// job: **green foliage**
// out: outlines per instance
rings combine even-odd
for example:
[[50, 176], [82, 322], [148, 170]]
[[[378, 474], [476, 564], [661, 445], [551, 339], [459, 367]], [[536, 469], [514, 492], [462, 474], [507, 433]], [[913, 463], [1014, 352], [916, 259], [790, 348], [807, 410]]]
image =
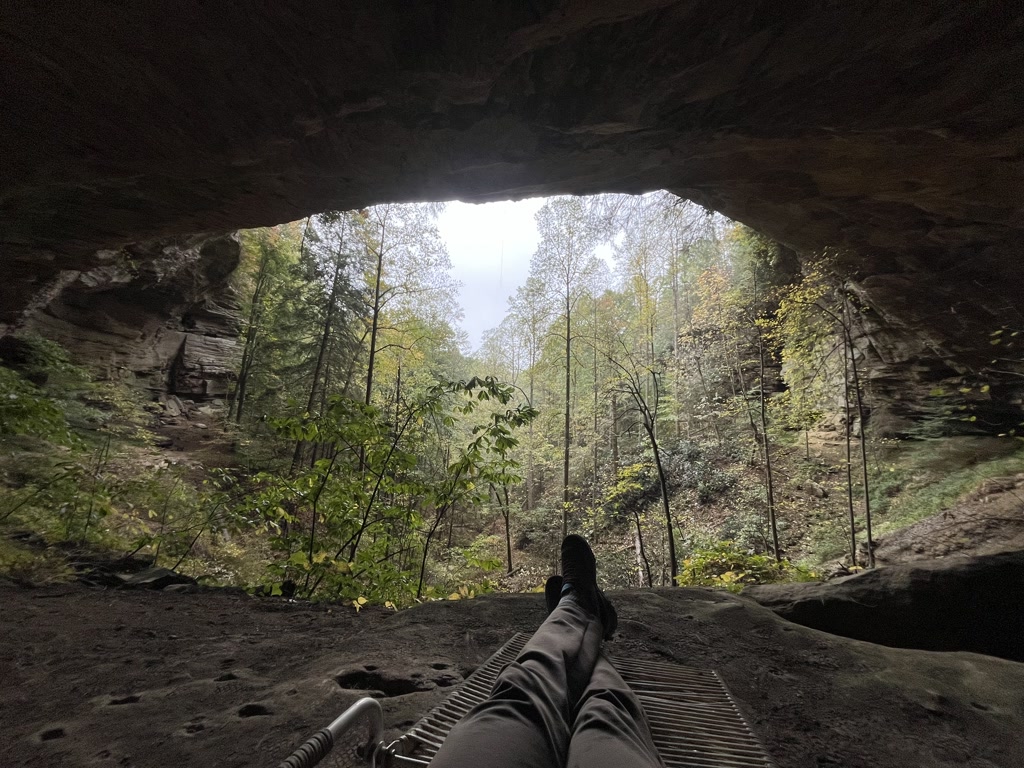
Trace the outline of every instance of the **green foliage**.
[[198, 489], [193, 486], [178, 467], [135, 466], [135, 456], [109, 441], [92, 450], [74, 450], [55, 459], [34, 455], [6, 464], [7, 481], [19, 484], [0, 491], [0, 522], [8, 531], [33, 531], [46, 546], [66, 542], [91, 550], [150, 554], [156, 564], [180, 569], [195, 576], [206, 576], [216, 583], [237, 583], [236, 572], [209, 573], [219, 567], [205, 556], [210, 549], [221, 549], [226, 536], [248, 529], [247, 521], [234, 518], [223, 489], [218, 488], [215, 474]]
[[38, 387], [27, 380], [23, 375], [10, 369], [0, 367], [0, 435], [28, 435], [66, 445], [74, 440], [66, 418], [60, 407]]
[[837, 319], [840, 315], [837, 296], [838, 289], [834, 254], [826, 254], [806, 264], [801, 280], [782, 293], [776, 321], [769, 330], [770, 341], [780, 350], [783, 370], [788, 389], [772, 410], [781, 425], [789, 429], [807, 429], [812, 427], [828, 412], [834, 410], [843, 390], [843, 344], [842, 329]]
[[149, 417], [144, 411], [142, 394], [128, 384], [116, 381], [95, 381], [87, 368], [71, 363], [65, 350], [55, 343], [32, 334], [14, 336], [17, 352], [14, 368], [0, 367], [0, 436], [24, 436], [72, 448], [83, 448], [82, 441], [93, 442], [112, 436], [143, 442], [151, 436], [144, 426]]
[[34, 585], [66, 581], [70, 574], [70, 570], [65, 559], [59, 553], [48, 547], [39, 548], [23, 544], [6, 536], [0, 536], [0, 575], [18, 583]]
[[614, 511], [628, 511], [654, 502], [659, 498], [660, 490], [654, 464], [650, 460], [632, 463], [619, 468], [616, 473], [615, 482], [605, 489], [603, 501], [606, 507]]
[[740, 549], [733, 541], [722, 541], [707, 549], [698, 550], [684, 560], [678, 580], [679, 586], [700, 586], [724, 588], [732, 592], [739, 592], [745, 585], [816, 580], [816, 574], [786, 560], [778, 562], [771, 556]]
[[[0, 524], [39, 532], [43, 540], [140, 553], [210, 582], [244, 584], [262, 592], [396, 607], [431, 599], [464, 599], [498, 588], [537, 588], [556, 560], [562, 517], [595, 542], [607, 587], [668, 582], [670, 532], [688, 566], [680, 581], [738, 589], [744, 583], [808, 577], [800, 568], [768, 558], [766, 458], [778, 463], [774, 499], [783, 551], [823, 559], [842, 554], [845, 542], [838, 456], [815, 462], [798, 442], [823, 421], [834, 429], [843, 408], [843, 341], [863, 310], [837, 277], [836, 254], [826, 254], [799, 274], [788, 249], [666, 193], [548, 201], [537, 218], [542, 237], [529, 277], [510, 303], [509, 313], [472, 361], [464, 357], [450, 264], [432, 206], [399, 205], [317, 215], [298, 223], [243, 233], [243, 265], [234, 278], [243, 313], [239, 386], [229, 403], [241, 468], [228, 472], [140, 465], [135, 447], [149, 439], [142, 397], [125, 386], [94, 382], [53, 344], [28, 337], [17, 370], [0, 369], [0, 439], [17, 457], [1, 456]], [[961, 465], [942, 471], [900, 456], [891, 471], [875, 466], [871, 498], [883, 532], [948, 505], [978, 476]], [[990, 394], [983, 372], [924, 397], [921, 435], [978, 430]], [[1018, 331], [1006, 327], [992, 334], [993, 355], [1016, 348]], [[509, 530], [517, 574], [494, 576], [506, 561], [505, 530]], [[617, 270], [614, 278], [596, 256], [601, 242], [611, 247]], [[654, 444], [665, 476], [670, 514], [663, 511]], [[974, 471], [1009, 471], [1017, 464], [1005, 457]], [[568, 441], [568, 504], [562, 503], [564, 441]], [[827, 486], [828, 494], [804, 494], [805, 480]]]
[[711, 504], [734, 486], [736, 479], [734, 475], [719, 464], [711, 450], [704, 450], [692, 443], [684, 442], [667, 452], [665, 464], [670, 486], [675, 489], [693, 491], [699, 503], [704, 505]]
[[[158, 564], [178, 567], [195, 575], [203, 575], [199, 558], [208, 548], [217, 548], [224, 534], [239, 530], [213, 488], [218, 481], [214, 477], [197, 490], [182, 469], [150, 461], [143, 446], [150, 441], [149, 414], [143, 409], [141, 393], [120, 382], [93, 381], [86, 368], [72, 364], [60, 346], [34, 336], [16, 337], [16, 370], [0, 367], [0, 435], [8, 448], [0, 462], [0, 522], [7, 531], [32, 531], [39, 542], [34, 554], [42, 563], [59, 559], [54, 545], [81, 547], [91, 551], [136, 552], [153, 555]], [[227, 573], [213, 580], [231, 583], [235, 575]]]
[[[432, 537], [454, 506], [478, 508], [488, 502], [489, 486], [520, 482], [516, 463], [508, 455], [518, 443], [513, 431], [529, 422], [537, 413], [526, 405], [511, 407], [514, 390], [492, 378], [435, 384], [423, 397], [394, 413], [341, 396], [331, 396], [323, 415], [274, 419], [274, 430], [284, 438], [320, 445], [322, 457], [294, 476], [263, 472], [255, 477], [255, 492], [245, 497], [243, 515], [259, 520], [275, 534], [272, 547], [277, 554], [269, 567], [271, 592], [286, 581], [294, 582], [303, 596], [406, 604], [423, 592], [427, 551]], [[463, 433], [467, 440], [453, 451], [450, 442], [438, 475], [430, 471], [423, 449], [440, 436], [450, 440]], [[419, 550], [422, 554], [418, 577], [409, 554]], [[426, 529], [426, 541], [418, 542], [418, 532]], [[477, 557], [477, 568], [487, 564]]]
[[986, 479], [1017, 474], [1024, 471], [1024, 449], [1012, 438], [977, 438], [961, 437], [904, 444], [890, 447], [880, 469], [879, 477], [873, 490], [872, 505], [878, 518], [877, 535], [883, 535], [950, 508], [965, 494], [975, 489]]
[[0, 435], [15, 436], [22, 435], [70, 447], [77, 441], [73, 426], [80, 426], [85, 411], [81, 401], [82, 395], [99, 391], [84, 368], [72, 364], [61, 346], [32, 334], [22, 334], [8, 338], [12, 349], [10, 362], [13, 367], [0, 367]]
[[456, 548], [452, 554], [460, 559], [465, 569], [474, 569], [488, 573], [497, 571], [504, 565], [500, 555], [502, 543], [498, 536], [487, 536], [476, 539], [469, 547]]

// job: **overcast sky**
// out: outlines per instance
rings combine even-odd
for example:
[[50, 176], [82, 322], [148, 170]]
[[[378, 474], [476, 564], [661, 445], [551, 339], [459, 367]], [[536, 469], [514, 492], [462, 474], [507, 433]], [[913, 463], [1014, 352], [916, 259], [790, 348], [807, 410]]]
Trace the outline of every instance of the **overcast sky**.
[[460, 301], [465, 314], [462, 326], [469, 336], [470, 349], [475, 350], [480, 344], [482, 332], [499, 324], [504, 316], [508, 299], [527, 278], [530, 260], [536, 248], [539, 238], [534, 219], [535, 212], [545, 203], [543, 198], [515, 202], [509, 201], [476, 205], [458, 202], [448, 203], [438, 220], [438, 227], [451, 256], [454, 277], [462, 283]]
[[[483, 331], [496, 327], [505, 315], [509, 298], [528, 277], [530, 260], [540, 240], [534, 217], [547, 198], [533, 198], [528, 200], [477, 204], [449, 202], [438, 220], [438, 228], [451, 256], [454, 277], [462, 283], [459, 300], [464, 311], [463, 328], [467, 333], [471, 352], [479, 348]], [[602, 244], [596, 252], [611, 265], [611, 246]]]

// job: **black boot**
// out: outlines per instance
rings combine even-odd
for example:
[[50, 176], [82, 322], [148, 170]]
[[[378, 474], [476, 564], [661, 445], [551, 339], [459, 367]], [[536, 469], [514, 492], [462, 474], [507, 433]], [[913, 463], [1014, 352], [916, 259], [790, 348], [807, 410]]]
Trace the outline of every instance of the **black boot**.
[[545, 585], [545, 598], [547, 613], [550, 614], [557, 606], [562, 596], [563, 581], [563, 577], [559, 575], [550, 576]]
[[604, 638], [610, 640], [617, 626], [617, 613], [614, 607], [597, 586], [596, 571], [596, 559], [587, 541], [578, 535], [569, 535], [563, 541], [561, 551], [562, 575], [564, 582], [570, 585], [575, 598], [583, 608], [599, 618], [604, 629]]

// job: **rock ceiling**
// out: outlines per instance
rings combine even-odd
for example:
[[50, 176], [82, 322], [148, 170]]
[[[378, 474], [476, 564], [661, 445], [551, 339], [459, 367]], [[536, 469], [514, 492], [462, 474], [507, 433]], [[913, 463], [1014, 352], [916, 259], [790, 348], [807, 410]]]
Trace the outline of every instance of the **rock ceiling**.
[[0, 125], [0, 258], [9, 277], [0, 288], [0, 322], [9, 320], [57, 270], [88, 266], [96, 249], [153, 238], [277, 223], [316, 211], [397, 200], [492, 200], [564, 192], [674, 190], [802, 250], [833, 246], [851, 252], [862, 285], [893, 321], [917, 328], [938, 314], [954, 320], [926, 342], [950, 358], [977, 347], [984, 330], [1019, 320], [1024, 291], [1015, 256], [1024, 223], [1024, 6], [1005, 2], [792, 0], [786, 3], [647, 0], [461, 0], [250, 4], [246, 2], [112, 5], [86, 0], [67, 13], [29, 2], [7, 7], [0, 23], [4, 118]]

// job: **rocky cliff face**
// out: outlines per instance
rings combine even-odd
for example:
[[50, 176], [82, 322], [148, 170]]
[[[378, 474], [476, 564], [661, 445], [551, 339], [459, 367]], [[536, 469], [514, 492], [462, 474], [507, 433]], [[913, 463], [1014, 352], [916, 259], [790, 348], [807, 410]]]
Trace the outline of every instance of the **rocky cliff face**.
[[197, 401], [225, 397], [235, 370], [239, 317], [228, 279], [239, 262], [240, 246], [234, 235], [198, 236], [155, 241], [97, 253], [94, 258], [102, 265], [82, 272], [64, 271], [26, 314], [21, 326], [61, 343], [76, 362], [88, 365], [107, 378], [131, 378], [155, 393], [172, 394]]
[[855, 355], [872, 406], [870, 419], [876, 435], [893, 436], [931, 430], [986, 434], [1014, 433], [1024, 416], [1024, 363], [1019, 306], [1009, 294], [1016, 286], [979, 291], [980, 282], [974, 283], [956, 274], [872, 274], [850, 283], [861, 311], [853, 314]]
[[845, 250], [856, 281], [884, 323], [870, 341], [889, 376], [929, 379], [949, 372], [987, 375], [1001, 407], [1016, 408], [1020, 353], [988, 356], [990, 332], [1024, 327], [1024, 283], [1018, 275], [1018, 244], [1024, 231], [1024, 131], [1019, 84], [1024, 80], [1024, 6], [988, 0], [969, 6], [949, 0], [744, 2], [633, 0], [502, 2], [498, 0], [288, 4], [136, 4], [116, 8], [86, 0], [72, 13], [56, 15], [25, 2], [4, 13], [5, 120], [0, 126], [0, 241], [7, 278], [0, 287], [0, 323], [10, 323], [38, 291], [65, 269], [86, 273], [104, 265], [101, 248], [194, 232], [224, 231], [297, 219], [310, 212], [402, 200], [493, 200], [565, 192], [673, 190], [750, 225], [801, 251], [829, 246]]

